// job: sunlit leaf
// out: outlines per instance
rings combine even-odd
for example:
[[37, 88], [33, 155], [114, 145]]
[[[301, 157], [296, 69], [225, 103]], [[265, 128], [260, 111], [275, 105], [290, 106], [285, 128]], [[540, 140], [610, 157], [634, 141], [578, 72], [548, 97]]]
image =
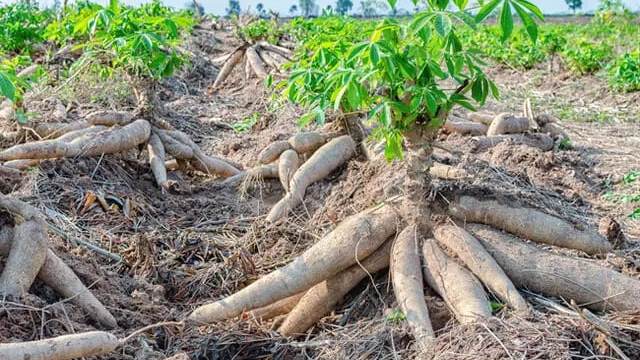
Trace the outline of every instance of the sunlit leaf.
[[478, 13], [476, 15], [476, 21], [479, 22], [483, 21], [486, 18], [496, 9], [502, 0], [492, 0], [482, 6]]
[[509, 0], [505, 0], [504, 4], [501, 11], [499, 22], [500, 27], [502, 31], [502, 41], [504, 41], [510, 37], [513, 31], [513, 19]]
[[513, 6], [516, 12], [522, 21], [524, 25], [527, 32], [534, 43], [537, 41], [538, 33], [538, 29], [537, 25], [533, 19], [517, 2], [513, 2]]
[[443, 37], [445, 37], [450, 33], [452, 26], [451, 20], [447, 15], [439, 13], [435, 17], [435, 28], [438, 33]]
[[8, 76], [1, 72], [0, 73], [0, 95], [1, 95], [7, 98], [12, 101], [15, 101], [16, 97], [16, 90], [15, 86]]

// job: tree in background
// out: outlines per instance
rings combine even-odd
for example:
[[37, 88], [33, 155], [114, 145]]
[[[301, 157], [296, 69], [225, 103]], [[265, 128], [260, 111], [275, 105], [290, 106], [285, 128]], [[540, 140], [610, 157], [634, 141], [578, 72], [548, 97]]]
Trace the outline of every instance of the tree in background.
[[336, 10], [339, 14], [344, 15], [348, 13], [353, 7], [353, 2], [350, 0], [337, 0], [336, 5]]
[[241, 8], [239, 0], [229, 0], [228, 6], [230, 7], [226, 8], [226, 12], [227, 16], [239, 15], [241, 11]]
[[298, 9], [298, 6], [294, 4], [289, 8], [289, 13], [292, 17], [293, 16], [297, 13]]
[[360, 2], [361, 12], [364, 17], [374, 17], [381, 13], [388, 11], [387, 3], [377, 0], [364, 0]]
[[262, 3], [258, 3], [256, 6], [256, 10], [259, 17], [264, 18], [268, 17], [267, 16], [267, 13], [265, 7], [264, 9], [264, 5]]
[[582, 8], [582, 0], [565, 0], [568, 6], [573, 12], [575, 14], [578, 9]]
[[308, 17], [315, 14], [317, 11], [317, 6], [314, 0], [299, 0], [299, 7], [301, 12], [304, 17]]
[[194, 15], [198, 17], [202, 17], [205, 13], [205, 11], [204, 7], [200, 4], [198, 0], [191, 0], [186, 3], [185, 7], [190, 10], [193, 11]]

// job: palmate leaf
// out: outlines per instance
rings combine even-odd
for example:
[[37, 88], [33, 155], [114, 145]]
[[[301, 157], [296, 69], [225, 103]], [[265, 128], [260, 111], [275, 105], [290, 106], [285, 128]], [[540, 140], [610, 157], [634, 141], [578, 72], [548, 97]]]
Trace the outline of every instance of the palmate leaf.
[[527, 32], [534, 43], [537, 41], [538, 33], [538, 29], [537, 25], [533, 19], [517, 2], [513, 2], [513, 6], [516, 12], [522, 21]]
[[16, 100], [16, 88], [14, 84], [11, 80], [8, 75], [7, 75], [0, 71], [0, 95], [8, 99], [13, 102]]

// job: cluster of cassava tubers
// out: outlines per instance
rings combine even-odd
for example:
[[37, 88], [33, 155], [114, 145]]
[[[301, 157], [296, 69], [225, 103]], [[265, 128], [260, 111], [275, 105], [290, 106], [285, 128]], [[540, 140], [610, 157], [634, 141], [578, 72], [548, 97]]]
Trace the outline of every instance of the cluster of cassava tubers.
[[472, 137], [468, 140], [471, 152], [477, 152], [485, 150], [503, 142], [508, 141], [514, 144], [522, 144], [548, 151], [553, 149], [555, 145], [569, 138], [559, 125], [557, 120], [553, 116], [546, 114], [533, 115], [528, 98], [524, 103], [523, 117], [507, 113], [496, 114], [485, 112], [477, 112], [471, 113], [466, 116], [451, 114], [443, 125], [444, 132], [451, 134], [453, 133]]
[[244, 62], [244, 76], [245, 82], [254, 75], [259, 79], [265, 79], [270, 71], [279, 72], [284, 64], [290, 60], [293, 55], [292, 51], [286, 48], [263, 41], [259, 41], [254, 44], [246, 43], [240, 46], [230, 53], [217, 58], [213, 60], [214, 64], [221, 64], [222, 66], [214, 82], [209, 89], [209, 93], [214, 93], [220, 89], [235, 67]]
[[[333, 230], [287, 265], [264, 276], [236, 293], [215, 302], [198, 307], [180, 324], [199, 325], [220, 322], [240, 316], [261, 321], [273, 320], [274, 327], [284, 336], [302, 335], [338, 306], [355, 286], [371, 274], [389, 268], [395, 297], [415, 338], [418, 351], [430, 351], [436, 336], [425, 300], [425, 284], [442, 298], [453, 315], [460, 323], [477, 322], [492, 316], [489, 293], [521, 316], [527, 316], [532, 310], [518, 288], [572, 300], [596, 310], [639, 310], [640, 281], [589, 261], [556, 254], [524, 241], [578, 250], [589, 255], [600, 256], [612, 250], [612, 245], [602, 235], [535, 209], [508, 205], [498, 201], [460, 195], [433, 208], [435, 215], [429, 233], [421, 233], [415, 225], [408, 225], [399, 208], [402, 199], [396, 199], [347, 218]], [[258, 156], [260, 165], [244, 171], [237, 171], [224, 181], [236, 182], [256, 177], [279, 179], [287, 194], [270, 210], [266, 220], [273, 223], [285, 218], [292, 209], [302, 203], [307, 187], [327, 176], [356, 154], [356, 143], [349, 135], [338, 136], [314, 132], [304, 132], [269, 145]], [[30, 256], [30, 262], [45, 261], [39, 273], [30, 266], [29, 279], [22, 280], [7, 269], [0, 278], [3, 289], [26, 289], [36, 275], [63, 294], [70, 297], [79, 291], [56, 288], [46, 264], [56, 258], [55, 267], [65, 265], [49, 251], [44, 256], [24, 255], [27, 248], [22, 233], [37, 228], [41, 237], [29, 236], [31, 242], [42, 238], [42, 220], [31, 212], [16, 207], [15, 202], [4, 196], [0, 205], [7, 211], [22, 216], [14, 228], [0, 232], [0, 252], [9, 254], [8, 269], [12, 258]], [[12, 360], [26, 354], [35, 359], [67, 359], [111, 352], [123, 343], [105, 332], [90, 332], [35, 342], [0, 345], [0, 357]], [[164, 164], [163, 153], [154, 142], [160, 142], [163, 148], [180, 160], [200, 161], [202, 154], [189, 139], [167, 130], [153, 128], [149, 124], [147, 132], [127, 144], [141, 144], [148, 140], [151, 158], [158, 155], [157, 164]], [[104, 326], [112, 326], [106, 312], [98, 313], [99, 303], [87, 290], [74, 299]], [[433, 176], [455, 179], [465, 174], [441, 164], [436, 164], [429, 169]], [[96, 131], [122, 131], [137, 121], [127, 120]], [[91, 127], [72, 130], [86, 131], [107, 121], [91, 122]], [[15, 154], [24, 150], [11, 148], [0, 154]], [[111, 133], [95, 145], [118, 137]], [[60, 154], [54, 144], [48, 154]], [[68, 270], [54, 272], [74, 275]], [[8, 232], [13, 242], [5, 240]], [[31, 252], [39, 247], [28, 246]]]
[[259, 166], [255, 167], [226, 180], [230, 183], [236, 183], [243, 179], [250, 180], [255, 179], [278, 178], [286, 192], [285, 196], [273, 207], [267, 216], [267, 221], [273, 223], [286, 217], [289, 212], [297, 206], [302, 204], [306, 190], [310, 185], [324, 178], [349, 160], [356, 152], [356, 145], [353, 139], [347, 135], [335, 137], [318, 132], [301, 132], [286, 140], [275, 141], [261, 151], [258, 156]]
[[0, 227], [0, 255], [6, 258], [5, 266], [0, 277], [0, 295], [4, 299], [19, 299], [26, 294], [36, 277], [64, 297], [69, 298], [83, 309], [92, 318], [102, 326], [110, 329], [117, 327], [116, 320], [75, 274], [48, 246], [47, 225], [38, 210], [23, 202], [4, 195], [0, 194], [0, 212], [10, 218], [8, 224]]
[[146, 144], [151, 168], [157, 183], [163, 190], [168, 190], [172, 184], [167, 177], [167, 155], [171, 156], [184, 167], [190, 167], [204, 173], [225, 177], [230, 177], [241, 172], [237, 165], [219, 157], [206, 155], [195, 142], [186, 134], [177, 130], [152, 125], [149, 121], [142, 119], [135, 119], [129, 112], [100, 111], [88, 114], [84, 120], [68, 123], [44, 123], [34, 126], [33, 130], [42, 140], [15, 145], [0, 152], [0, 166], [20, 170], [37, 164], [40, 160], [61, 158], [90, 157], [125, 152]]
[[199, 307], [187, 319], [195, 324], [208, 324], [233, 318], [240, 315], [261, 320], [279, 317], [277, 329], [283, 336], [303, 335], [318, 321], [331, 312], [356, 285], [368, 275], [389, 267], [397, 302], [414, 334], [418, 349], [429, 350], [435, 337], [425, 300], [423, 281], [442, 297], [457, 320], [462, 323], [479, 321], [492, 316], [487, 290], [520, 315], [528, 315], [531, 309], [517, 288], [525, 288], [548, 295], [571, 299], [590, 308], [601, 310], [639, 310], [640, 305], [636, 300], [640, 293], [640, 281], [589, 261], [557, 255], [521, 240], [579, 250], [590, 255], [602, 255], [612, 250], [612, 245], [599, 233], [580, 229], [561, 219], [531, 208], [509, 206], [494, 200], [482, 200], [469, 196], [461, 196], [449, 202], [447, 222], [433, 222], [431, 234], [419, 234], [415, 226], [406, 226], [395, 204], [388, 203], [350, 217], [289, 264], [266, 275], [238, 292], [216, 302]]

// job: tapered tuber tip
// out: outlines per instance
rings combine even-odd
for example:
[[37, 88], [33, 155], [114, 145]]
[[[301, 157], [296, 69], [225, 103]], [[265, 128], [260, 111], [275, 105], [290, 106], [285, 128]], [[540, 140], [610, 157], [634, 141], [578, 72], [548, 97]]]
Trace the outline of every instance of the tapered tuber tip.
[[187, 317], [185, 321], [187, 324], [200, 325], [204, 325], [213, 323], [217, 321], [221, 321], [225, 319], [222, 315], [221, 317], [222, 312], [216, 311], [219, 307], [218, 303], [216, 302], [210, 304], [204, 305], [197, 308]]
[[109, 313], [108, 312], [106, 313], [101, 315], [99, 321], [103, 328], [110, 330], [112, 330], [118, 328], [119, 326], [116, 319]]

